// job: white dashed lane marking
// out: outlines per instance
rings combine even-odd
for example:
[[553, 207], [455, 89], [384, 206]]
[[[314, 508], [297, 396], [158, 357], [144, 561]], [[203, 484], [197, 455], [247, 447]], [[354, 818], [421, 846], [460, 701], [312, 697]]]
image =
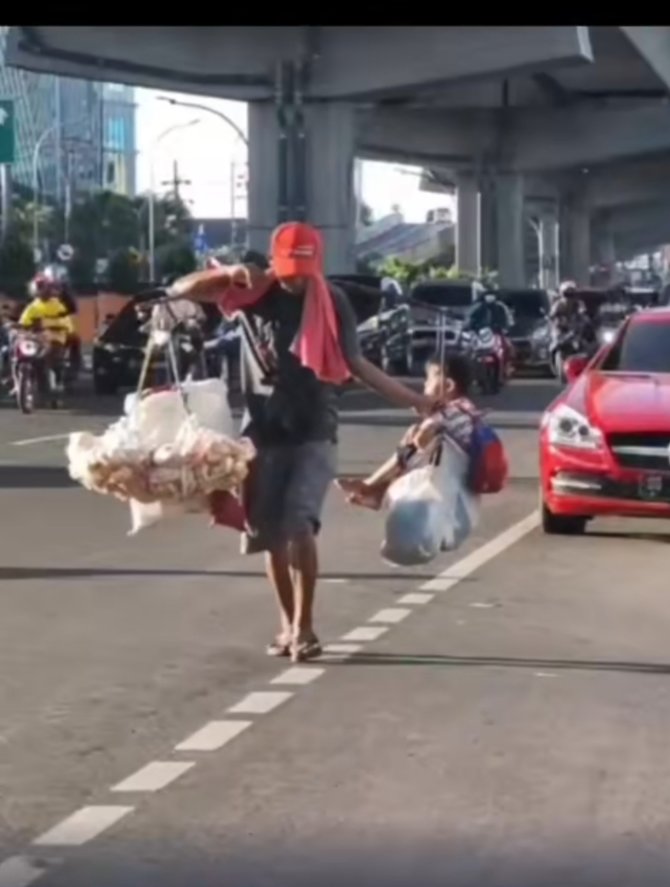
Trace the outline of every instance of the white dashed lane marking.
[[10, 441], [11, 445], [19, 447], [45, 442], [57, 441], [58, 440], [63, 440], [69, 437], [69, 433], [65, 433], [63, 434], [51, 435], [26, 439], [15, 441]]
[[271, 684], [305, 685], [312, 682], [325, 673], [325, 669], [302, 666], [297, 666], [288, 669], [280, 674], [270, 681]]
[[415, 592], [411, 593], [408, 593], [399, 598], [397, 602], [404, 605], [424, 605], [430, 603], [435, 598], [435, 594], [419, 592]]
[[388, 628], [384, 626], [362, 626], [352, 630], [341, 637], [343, 641], [365, 642], [370, 641], [375, 641], [388, 631]]
[[252, 725], [253, 721], [233, 720], [223, 720], [219, 721], [211, 721], [174, 748], [177, 751], [216, 751], [222, 747]]
[[112, 792], [155, 792], [170, 784], [194, 766], [196, 762], [172, 761], [153, 761], [148, 764], [121, 782], [111, 788]]
[[410, 615], [412, 611], [406, 608], [388, 608], [380, 610], [367, 621], [377, 623], [398, 624]]
[[534, 511], [525, 518], [511, 526], [494, 538], [445, 570], [439, 575], [420, 586], [420, 591], [433, 592], [444, 592], [449, 590], [482, 566], [515, 544], [539, 526], [540, 516], [538, 511]]
[[40, 846], [52, 845], [57, 846], [80, 846], [95, 838], [135, 809], [131, 806], [113, 806], [93, 806], [83, 807], [35, 840], [34, 844]]
[[[398, 600], [397, 604], [416, 605], [427, 604], [435, 598], [434, 592], [445, 592], [520, 540], [539, 525], [539, 513], [535, 511], [527, 517], [421, 586], [419, 591], [405, 594]], [[84, 806], [35, 840], [32, 845], [61, 847], [83, 845], [97, 837], [135, 809], [131, 806]], [[405, 619], [413, 611], [401, 606], [381, 609], [369, 621], [388, 624], [359, 626], [346, 634], [339, 641], [325, 646], [323, 661], [341, 661], [362, 650], [361, 642], [374, 642], [388, 631], [388, 627]], [[168, 785], [195, 765], [190, 761], [153, 761], [111, 789], [115, 792], [153, 792]], [[175, 751], [213, 751], [222, 747], [252, 725], [252, 720], [212, 720], [175, 747]], [[0, 887], [29, 887], [59, 861], [53, 859], [40, 866], [26, 856], [14, 856], [0, 864]], [[264, 714], [272, 711], [294, 695], [291, 691], [258, 691], [249, 693], [227, 710], [232, 714]], [[325, 670], [317, 667], [299, 666], [286, 669], [272, 680], [272, 684], [304, 685], [320, 677]], [[16, 446], [61, 439], [68, 435], [55, 435], [12, 442]], [[537, 672], [538, 677], [552, 677], [549, 673]]]
[[264, 691], [260, 692], [251, 692], [244, 697], [237, 703], [228, 709], [229, 713], [252, 714], [264, 714], [273, 710], [291, 697], [293, 693], [286, 691]]

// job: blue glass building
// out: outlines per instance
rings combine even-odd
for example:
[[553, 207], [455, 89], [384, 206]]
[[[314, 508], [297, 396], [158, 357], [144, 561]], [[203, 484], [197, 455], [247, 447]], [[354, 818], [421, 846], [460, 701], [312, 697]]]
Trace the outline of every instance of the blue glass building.
[[32, 187], [34, 162], [36, 158], [40, 193], [62, 201], [67, 193], [71, 196], [102, 188], [133, 196], [135, 192], [135, 108], [133, 88], [35, 73], [10, 68], [3, 64], [7, 26], [0, 26], [0, 99], [14, 99], [16, 126], [16, 161], [12, 170], [12, 177], [15, 182]]

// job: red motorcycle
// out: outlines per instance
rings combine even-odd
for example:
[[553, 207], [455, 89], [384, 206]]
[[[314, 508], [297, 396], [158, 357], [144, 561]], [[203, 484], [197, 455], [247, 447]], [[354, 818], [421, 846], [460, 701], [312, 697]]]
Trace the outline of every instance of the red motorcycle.
[[474, 380], [483, 395], [494, 395], [500, 391], [512, 374], [512, 356], [511, 345], [502, 335], [495, 333], [489, 328], [484, 328], [476, 333], [472, 332], [468, 334], [469, 338], [468, 344], [473, 367]]

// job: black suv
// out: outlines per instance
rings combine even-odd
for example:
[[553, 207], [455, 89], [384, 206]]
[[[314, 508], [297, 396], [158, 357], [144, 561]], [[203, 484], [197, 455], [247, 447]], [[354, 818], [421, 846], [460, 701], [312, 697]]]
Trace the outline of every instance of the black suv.
[[499, 299], [508, 307], [512, 317], [512, 325], [508, 332], [508, 336], [514, 347], [515, 357], [515, 366], [520, 369], [539, 369], [551, 372], [550, 348], [551, 342], [551, 325], [549, 319], [551, 304], [549, 295], [545, 290], [535, 289], [501, 289], [496, 291]]
[[[148, 319], [151, 308], [146, 305], [146, 318], [138, 317], [138, 308], [156, 298], [161, 293], [149, 292], [132, 297], [94, 342], [92, 356], [94, 390], [97, 394], [113, 395], [120, 389], [137, 387], [147, 341], [147, 333], [142, 330], [143, 319]], [[201, 302], [206, 315], [204, 334], [206, 339], [213, 338], [221, 320], [221, 315], [216, 305], [208, 302]], [[162, 348], [152, 359], [149, 380], [152, 384], [168, 378], [165, 352]], [[212, 352], [204, 351], [208, 375], [220, 375], [220, 357]]]
[[461, 329], [475, 301], [476, 294], [481, 285], [475, 282], [427, 281], [416, 285], [411, 289], [407, 301], [380, 315], [380, 326], [382, 331], [381, 364], [386, 371], [406, 375], [417, 375], [421, 373], [426, 360], [439, 346], [439, 330], [444, 328], [445, 344], [448, 350], [459, 350]]

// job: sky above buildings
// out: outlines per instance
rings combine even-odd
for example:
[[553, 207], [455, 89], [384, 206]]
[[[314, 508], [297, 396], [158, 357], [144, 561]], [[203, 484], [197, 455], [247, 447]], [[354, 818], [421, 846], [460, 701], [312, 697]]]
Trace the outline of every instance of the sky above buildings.
[[[189, 201], [192, 214], [197, 217], [228, 217], [231, 213], [231, 173], [235, 173], [235, 216], [246, 215], [246, 204], [243, 181], [245, 173], [246, 151], [244, 144], [222, 120], [211, 114], [177, 106], [159, 100], [159, 96], [168, 95], [179, 100], [200, 102], [225, 113], [246, 133], [246, 105], [239, 102], [138, 89], [136, 95], [138, 107], [137, 122], [137, 146], [138, 152], [137, 185], [140, 192], [151, 188], [151, 171], [153, 165], [155, 185], [159, 189], [173, 177], [173, 165], [176, 160], [180, 178], [189, 180], [190, 184], [182, 186], [182, 194]], [[372, 208], [376, 219], [388, 214], [394, 204], [399, 204], [409, 222], [424, 222], [428, 210], [442, 206], [453, 208], [454, 200], [446, 195], [420, 193], [418, 169], [385, 163], [364, 162], [362, 184], [363, 198]], [[161, 135], [172, 126], [179, 127], [166, 135]]]

